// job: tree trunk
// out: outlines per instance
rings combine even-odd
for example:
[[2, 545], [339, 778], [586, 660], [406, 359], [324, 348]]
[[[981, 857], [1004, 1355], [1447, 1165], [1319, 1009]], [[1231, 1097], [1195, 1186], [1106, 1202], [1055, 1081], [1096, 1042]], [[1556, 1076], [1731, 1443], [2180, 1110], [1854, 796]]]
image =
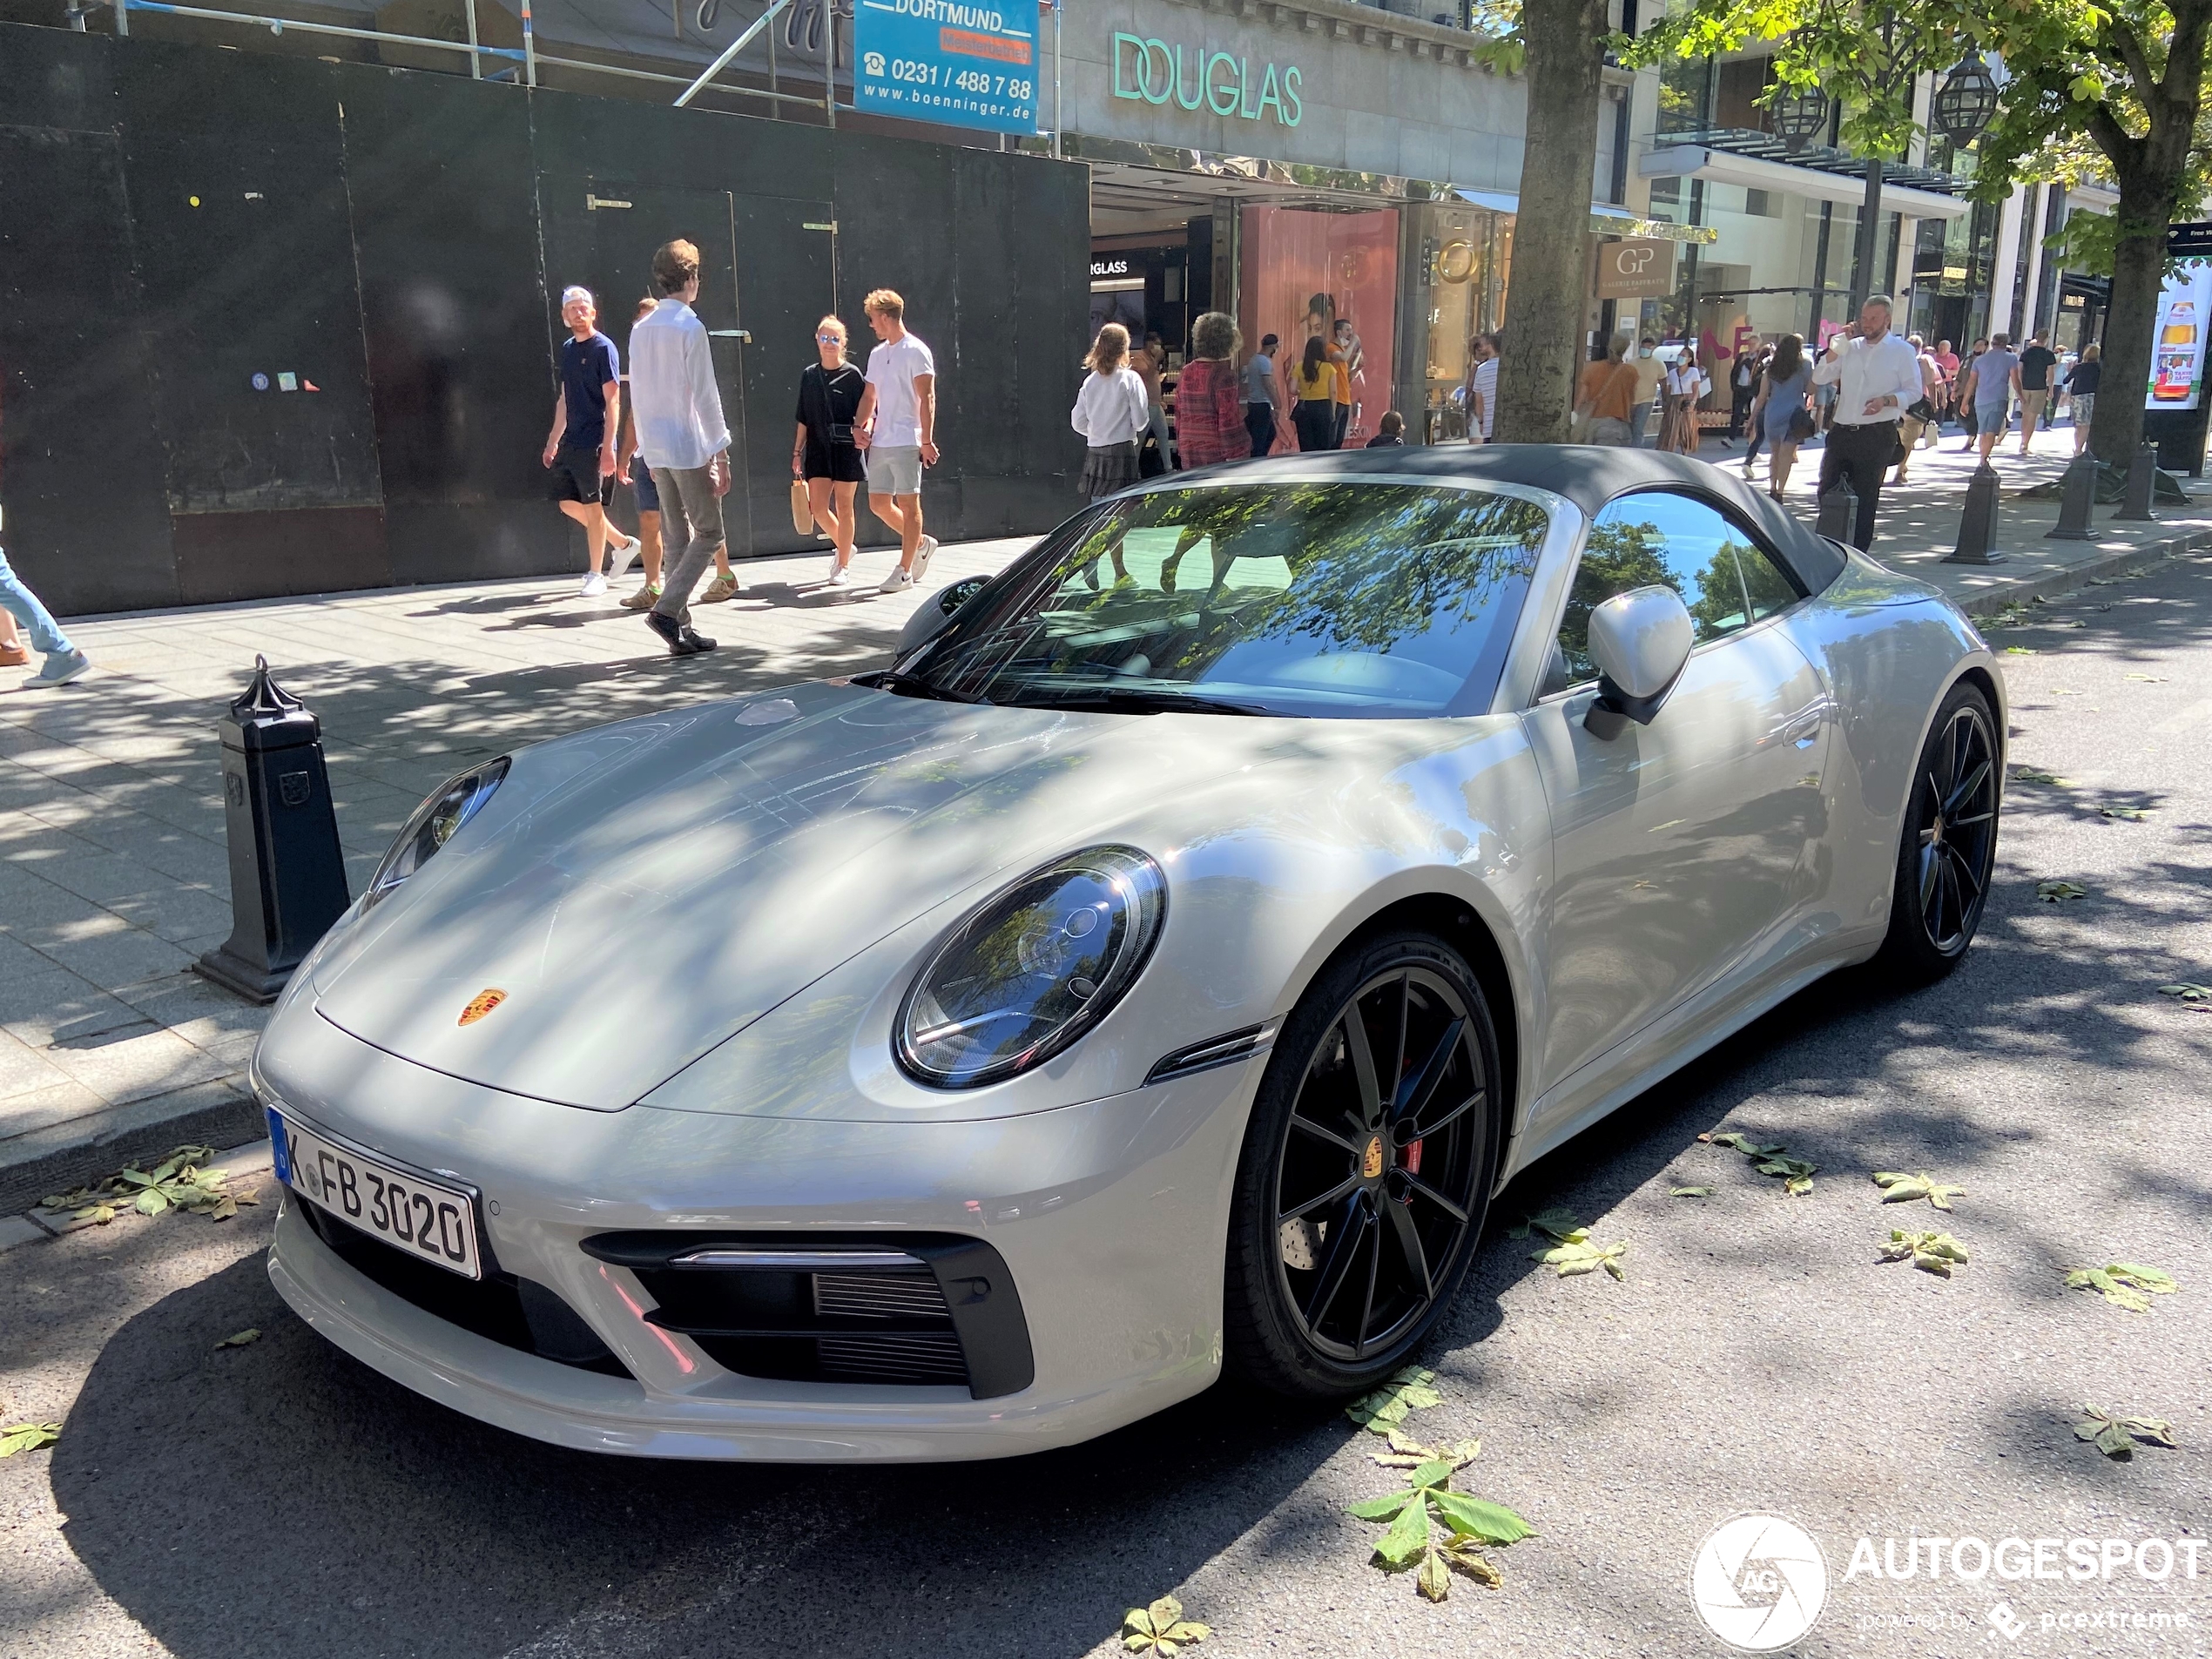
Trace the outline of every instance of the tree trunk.
[[[2121, 233], [2116, 242], [2108, 307], [2102, 333], [2102, 370], [2088, 448], [2102, 462], [2125, 466], [2141, 443], [2164, 266], [2165, 230], [2173, 207], [2174, 181], [2154, 179], [2139, 172], [2118, 176], [2121, 199], [2114, 212]], [[2199, 319], [2200, 329], [2212, 319]]]
[[1585, 355], [1585, 320], [1589, 282], [1590, 209], [1608, 21], [1605, 0], [1525, 0], [1521, 24], [1526, 48], [1527, 115], [1525, 145], [1504, 325], [1494, 435], [1501, 442], [1561, 442], [1567, 439], [1577, 374]]

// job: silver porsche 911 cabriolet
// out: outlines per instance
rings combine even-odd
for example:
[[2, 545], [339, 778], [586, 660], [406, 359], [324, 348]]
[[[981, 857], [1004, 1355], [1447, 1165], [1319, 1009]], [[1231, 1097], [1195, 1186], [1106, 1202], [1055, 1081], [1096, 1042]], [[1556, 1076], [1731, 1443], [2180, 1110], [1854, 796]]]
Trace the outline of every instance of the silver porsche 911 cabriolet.
[[348, 1353], [434, 1400], [530, 1436], [597, 1451], [700, 1458], [884, 1460], [1003, 1456], [1093, 1437], [1204, 1389], [1225, 1368], [1294, 1395], [1347, 1394], [1406, 1361], [1453, 1302], [1495, 1192], [1514, 1173], [1823, 974], [1881, 954], [1900, 978], [1939, 975], [1967, 951], [1991, 877], [2003, 771], [2003, 688], [1984, 641], [1937, 590], [1823, 541], [1735, 479], [1696, 462], [1632, 450], [1500, 447], [1285, 457], [1165, 479], [1091, 507], [917, 630], [887, 671], [637, 718], [529, 748], [459, 776], [420, 808], [366, 891], [291, 981], [253, 1066], [287, 1190], [269, 1271], [290, 1306]]

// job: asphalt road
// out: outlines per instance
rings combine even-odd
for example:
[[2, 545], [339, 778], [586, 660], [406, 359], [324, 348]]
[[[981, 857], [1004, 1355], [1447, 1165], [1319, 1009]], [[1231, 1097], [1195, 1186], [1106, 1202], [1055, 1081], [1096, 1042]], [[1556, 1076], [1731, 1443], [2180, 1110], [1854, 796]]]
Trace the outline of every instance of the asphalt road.
[[[1227, 1388], [1091, 1446], [1011, 1463], [894, 1470], [657, 1466], [553, 1451], [430, 1406], [341, 1356], [280, 1307], [263, 1272], [269, 1209], [226, 1223], [132, 1220], [0, 1255], [0, 1421], [66, 1417], [57, 1447], [0, 1461], [0, 1652], [10, 1656], [1073, 1656], [1110, 1653], [1123, 1609], [1170, 1591], [1217, 1632], [1200, 1655], [1718, 1655], [1688, 1592], [1699, 1541], [1737, 1511], [1786, 1516], [1813, 1534], [1828, 1561], [1827, 1603], [1803, 1654], [2196, 1654], [2212, 1650], [2212, 1554], [2156, 1582], [2124, 1566], [2111, 1578], [1957, 1581], [1948, 1546], [1940, 1579], [1845, 1575], [1858, 1541], [1977, 1538], [2202, 1539], [2212, 1522], [2212, 1134], [2203, 1106], [2212, 1021], [2156, 991], [2176, 978], [2212, 983], [2211, 560], [2199, 559], [2058, 601], [2005, 631], [2017, 763], [2077, 781], [2011, 788], [1994, 900], [1972, 958], [1943, 986], [1901, 996], [1860, 973], [1825, 981], [1523, 1177], [1501, 1203], [1460, 1306], [1430, 1353], [1446, 1401], [1415, 1420], [1432, 1441], [1480, 1435], [1485, 1449], [1459, 1484], [1520, 1510], [1541, 1534], [1501, 1554], [1502, 1590], [1460, 1584], [1440, 1607], [1366, 1564], [1375, 1528], [1341, 1512], [1389, 1481], [1340, 1415], [1290, 1410]], [[1555, 1202], [1629, 1245], [1628, 1281], [1554, 1278], [1504, 1227]], [[2171, 1420], [2182, 1447], [2112, 1463], [2071, 1433], [2083, 1400]], [[2113, 1259], [2164, 1267], [2184, 1288], [2135, 1314], [2061, 1286], [2067, 1266]], [[1819, 1164], [1815, 1193], [1797, 1199], [1697, 1135], [1742, 1129]], [[1874, 1257], [1891, 1224], [1950, 1229], [1973, 1258], [1948, 1283]], [[1953, 1215], [1877, 1204], [1871, 1170], [1928, 1170], [1966, 1189]], [[2089, 895], [2061, 906], [2037, 900], [2038, 880], [2072, 880]], [[2188, 1615], [2185, 1630], [2136, 1628], [2150, 1614]], [[211, 1345], [247, 1325], [265, 1335], [237, 1351]], [[2107, 804], [2148, 808], [2144, 822], [2103, 818]]]

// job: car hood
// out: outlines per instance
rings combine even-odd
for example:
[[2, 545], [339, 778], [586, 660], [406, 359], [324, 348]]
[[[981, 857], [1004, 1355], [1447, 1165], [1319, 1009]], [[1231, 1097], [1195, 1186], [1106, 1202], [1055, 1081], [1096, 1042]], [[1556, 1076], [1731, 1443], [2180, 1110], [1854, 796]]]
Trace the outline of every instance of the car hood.
[[451, 846], [319, 953], [309, 967], [319, 1013], [351, 1035], [420, 1064], [502, 1089], [592, 1109], [618, 1110], [812, 981], [932, 907], [973, 889], [979, 900], [1002, 881], [1065, 850], [1100, 842], [1134, 810], [1278, 757], [1305, 722], [1204, 716], [1122, 716], [958, 705], [822, 683], [597, 729], [520, 752], [502, 787]]

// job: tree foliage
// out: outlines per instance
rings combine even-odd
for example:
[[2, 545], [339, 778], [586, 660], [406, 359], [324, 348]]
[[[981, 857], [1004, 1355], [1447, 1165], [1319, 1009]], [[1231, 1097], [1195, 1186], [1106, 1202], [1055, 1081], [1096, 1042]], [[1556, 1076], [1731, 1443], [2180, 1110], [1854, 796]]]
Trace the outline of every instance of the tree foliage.
[[[1863, 153], [1899, 156], [1912, 135], [1913, 73], [1978, 50], [2000, 60], [2004, 75], [1996, 115], [1979, 140], [1973, 195], [1986, 202], [2002, 199], [2018, 183], [2083, 178], [2101, 166], [2117, 184], [2120, 201], [2107, 226], [2083, 225], [2069, 239], [2114, 277], [2106, 339], [2106, 377], [2116, 387], [2147, 382], [2168, 222], [2201, 200], [2208, 180], [2202, 92], [2208, 30], [2212, 30], [2212, 0], [1923, 0], [1912, 5], [1854, 0], [1688, 0], [1632, 48], [1636, 61], [1650, 63], [1669, 55], [1701, 56], [1771, 43], [1777, 87], [1847, 89], [1843, 137]], [[2141, 398], [2113, 395], [2099, 400], [2091, 444], [2108, 459], [2131, 451], [2142, 428]]]

